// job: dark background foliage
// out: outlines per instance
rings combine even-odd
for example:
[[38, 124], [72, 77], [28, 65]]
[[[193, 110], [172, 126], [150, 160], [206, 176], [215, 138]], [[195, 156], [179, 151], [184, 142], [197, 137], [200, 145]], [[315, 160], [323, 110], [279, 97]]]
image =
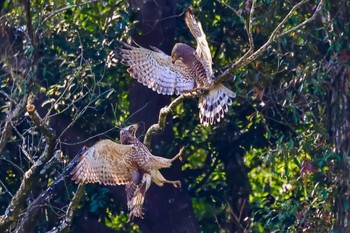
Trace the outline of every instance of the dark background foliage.
[[[349, 232], [349, 202], [350, 104], [349, 41], [349, 1], [325, 1], [323, 8], [314, 20], [295, 31], [274, 39], [265, 52], [247, 65], [236, 69], [224, 83], [238, 94], [222, 123], [209, 127], [199, 125], [197, 99], [184, 99], [167, 118], [167, 123], [163, 132], [152, 137], [151, 150], [154, 154], [170, 157], [176, 154], [181, 146], [186, 146], [185, 160], [163, 171], [165, 177], [182, 181], [182, 189], [152, 185], [146, 196], [144, 218], [127, 223], [126, 198], [123, 187], [108, 187], [95, 184], [86, 186], [82, 196], [74, 210], [70, 232], [340, 232]], [[68, 215], [77, 186], [66, 179], [40, 208], [33, 208], [36, 199], [62, 175], [69, 163], [83, 146], [89, 146], [103, 138], [118, 139], [119, 129], [131, 123], [141, 123], [138, 136], [141, 140], [149, 127], [157, 121], [160, 110], [175, 98], [158, 95], [130, 78], [124, 66], [113, 60], [111, 55], [122, 41], [133, 41], [145, 47], [154, 46], [169, 54], [173, 45], [179, 41], [195, 46], [195, 42], [184, 22], [184, 12], [190, 4], [202, 24], [213, 56], [213, 68], [218, 76], [249, 49], [246, 24], [249, 18], [252, 1], [179, 1], [167, 0], [149, 1], [127, 0], [89, 1], [26, 1], [0, 1], [0, 68], [1, 85], [0, 100], [0, 215], [0, 231], [39, 232], [58, 232], [57, 228]], [[257, 1], [252, 21], [252, 33], [255, 49], [259, 49], [269, 38], [273, 30], [298, 1], [291, 0], [279, 1]], [[309, 0], [284, 24], [283, 31], [296, 26], [313, 15], [319, 1]], [[33, 104], [43, 121], [56, 135], [51, 145], [46, 134], [26, 113], [27, 104]], [[11, 204], [26, 176], [31, 177], [26, 190], [13, 208]], [[14, 219], [4, 219], [9, 213], [16, 213]]]

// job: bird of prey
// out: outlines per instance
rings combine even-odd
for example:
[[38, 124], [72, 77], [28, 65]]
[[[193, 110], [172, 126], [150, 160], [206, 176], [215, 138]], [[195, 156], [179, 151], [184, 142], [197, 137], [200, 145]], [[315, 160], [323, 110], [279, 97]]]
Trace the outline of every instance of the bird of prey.
[[143, 206], [145, 195], [152, 181], [161, 187], [165, 183], [173, 184], [174, 187], [181, 187], [180, 181], [172, 181], [165, 179], [159, 171], [162, 168], [167, 168], [171, 166], [173, 161], [181, 157], [184, 151], [183, 147], [178, 154], [171, 159], [156, 156], [152, 155], [145, 145], [140, 142], [136, 137], [136, 132], [139, 125], [135, 124], [124, 128], [120, 132], [120, 144], [114, 142], [108, 139], [99, 141], [80, 155], [76, 167], [71, 171], [72, 179], [75, 183], [97, 183], [107, 185], [125, 185], [125, 189], [127, 194], [127, 204], [129, 211], [129, 221], [135, 217], [143, 217]]
[[123, 48], [119, 48], [117, 53], [122, 63], [129, 67], [128, 71], [132, 77], [136, 79], [141, 83], [159, 94], [168, 95], [188, 93], [196, 93], [200, 90], [206, 90], [204, 94], [200, 96], [198, 108], [200, 121], [204, 126], [208, 126], [220, 121], [228, 110], [228, 106], [232, 104], [232, 99], [237, 95], [221, 83], [215, 83], [215, 79], [212, 68], [212, 59], [206, 38], [200, 22], [196, 20], [190, 8], [185, 15], [185, 21], [197, 43], [197, 48], [195, 49], [183, 43], [178, 43], [174, 45], [170, 56], [155, 47], [151, 47], [152, 50], [136, 45], [134, 46], [124, 43]]

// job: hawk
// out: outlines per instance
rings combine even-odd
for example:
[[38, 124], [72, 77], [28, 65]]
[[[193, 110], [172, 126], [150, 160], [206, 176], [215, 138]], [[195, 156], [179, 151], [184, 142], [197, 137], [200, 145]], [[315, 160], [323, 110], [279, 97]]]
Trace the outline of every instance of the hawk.
[[156, 156], [152, 155], [145, 145], [140, 142], [135, 135], [138, 127], [137, 123], [124, 128], [120, 132], [120, 144], [114, 142], [108, 139], [99, 141], [81, 154], [78, 158], [78, 162], [75, 168], [71, 171], [72, 179], [75, 183], [97, 183], [105, 185], [125, 185], [127, 197], [127, 204], [129, 211], [129, 221], [135, 217], [143, 217], [143, 206], [145, 195], [152, 181], [161, 187], [165, 183], [170, 183], [177, 188], [181, 186], [180, 181], [172, 181], [165, 179], [159, 171], [162, 168], [167, 168], [171, 166], [173, 161], [180, 159], [184, 151], [183, 147], [178, 154], [171, 159]]
[[212, 59], [206, 38], [200, 22], [196, 20], [190, 8], [185, 15], [185, 21], [197, 43], [197, 48], [195, 49], [183, 43], [178, 43], [172, 48], [171, 57], [153, 46], [150, 50], [137, 45], [133, 46], [125, 43], [123, 47], [118, 49], [118, 55], [122, 63], [130, 68], [126, 69], [134, 79], [160, 94], [167, 95], [179, 95], [185, 93], [196, 93], [199, 89], [208, 91], [200, 97], [198, 106], [200, 122], [205, 126], [211, 125], [220, 121], [228, 110], [228, 106], [232, 104], [232, 99], [237, 95], [221, 83], [215, 83], [215, 79], [212, 68]]

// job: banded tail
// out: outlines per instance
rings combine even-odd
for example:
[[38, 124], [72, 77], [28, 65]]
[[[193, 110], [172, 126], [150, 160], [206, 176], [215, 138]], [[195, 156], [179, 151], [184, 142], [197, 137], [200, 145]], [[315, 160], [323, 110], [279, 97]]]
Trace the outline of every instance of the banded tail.
[[205, 126], [211, 125], [217, 122], [220, 122], [221, 118], [223, 118], [226, 111], [228, 111], [228, 106], [232, 105], [232, 98], [235, 98], [236, 94], [232, 91], [220, 83], [215, 88], [210, 90], [206, 95], [200, 97], [198, 106], [199, 110], [199, 114], [200, 122]]

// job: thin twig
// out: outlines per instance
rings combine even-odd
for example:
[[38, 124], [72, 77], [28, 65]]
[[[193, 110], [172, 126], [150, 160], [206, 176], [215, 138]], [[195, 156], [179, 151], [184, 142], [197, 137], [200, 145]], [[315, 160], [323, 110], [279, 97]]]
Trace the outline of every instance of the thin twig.
[[218, 2], [230, 9], [231, 11], [235, 13], [237, 17], [239, 17], [242, 22], [243, 22], [245, 21], [240, 12], [236, 10], [231, 6], [223, 1], [216, 0], [218, 1], [216, 2]]
[[[286, 21], [291, 18], [294, 12], [298, 9], [304, 4], [311, 0], [303, 0], [298, 3], [292, 7], [292, 8], [279, 24], [276, 27], [273, 31], [264, 45], [263, 45], [257, 50], [249, 56], [247, 57], [242, 57], [237, 61], [230, 65], [230, 67], [225, 70], [222, 74], [217, 77], [216, 82], [217, 83], [223, 82], [225, 80], [230, 77], [230, 74], [236, 69], [243, 66], [247, 65], [258, 58], [262, 53], [266, 51], [269, 46], [278, 38], [279, 38], [300, 28], [299, 26], [294, 27], [286, 31], [279, 34], [278, 33], [282, 28]], [[324, 5], [324, 0], [321, 0], [317, 7], [315, 11], [314, 16], [306, 20], [302, 23], [304, 25], [310, 22], [315, 19], [316, 16], [320, 11]]]
[[242, 60], [242, 61], [246, 59], [253, 53], [254, 49], [254, 43], [252, 30], [253, 20], [253, 16], [255, 9], [256, 0], [253, 0], [251, 8], [248, 22], [247, 22], [245, 27], [246, 27], [248, 39], [249, 47], [248, 51], [239, 59]]
[[231, 206], [227, 200], [227, 205], [229, 209], [229, 212], [234, 219], [235, 221], [235, 225], [240, 228], [241, 228], [242, 231], [244, 231], [244, 229], [245, 229], [241, 223], [241, 221], [240, 217], [237, 216], [232, 209]]
[[54, 16], [55, 15], [67, 10], [78, 7], [86, 5], [100, 1], [101, 0], [91, 0], [91, 1], [79, 3], [80, 4], [76, 4], [63, 7], [53, 12], [52, 12], [45, 17], [44, 18], [41, 22], [42, 25], [46, 20], [47, 20]]
[[[65, 168], [61, 175], [45, 190], [32, 201], [29, 205], [21, 219], [21, 220], [16, 229], [16, 233], [27, 232], [32, 232], [32, 230], [35, 225], [36, 221], [37, 221], [42, 208], [46, 206], [50, 208], [58, 215], [59, 215], [50, 203], [51, 200], [61, 194], [63, 189], [65, 189], [67, 180], [70, 178], [70, 172], [72, 168], [76, 166], [80, 152], [79, 152]], [[66, 214], [60, 216], [65, 219]], [[75, 200], [76, 196], [74, 196], [71, 203]], [[73, 208], [68, 208], [66, 212], [68, 214], [68, 210]], [[48, 164], [47, 162], [45, 166]], [[53, 228], [56, 229], [58, 228]]]
[[53, 140], [55, 137], [55, 133], [53, 129], [48, 126], [46, 122], [42, 119], [36, 110], [35, 106], [32, 104], [31, 104], [27, 106], [27, 112], [31, 119], [34, 123], [40, 130], [48, 140]]
[[6, 193], [7, 192], [12, 198], [13, 196], [13, 195], [2, 181], [1, 179], [0, 181], [1, 184], [4, 188]]
[[21, 145], [19, 146], [22, 152], [27, 158], [31, 163], [32, 164], [34, 164], [34, 161], [30, 155], [25, 149], [25, 145], [26, 141], [24, 137], [19, 131], [13, 124], [11, 121], [11, 123], [12, 127], [20, 138], [22, 139], [22, 147]]
[[94, 138], [104, 135], [113, 130], [120, 127], [117, 126], [115, 126], [103, 132], [96, 134], [95, 134], [92, 136], [84, 140], [73, 143], [64, 142], [60, 141], [61, 144], [70, 146], [77, 145], [85, 143]]
[[286, 31], [283, 32], [276, 37], [276, 38], [280, 38], [295, 31], [309, 23], [314, 20], [315, 20], [316, 16], [319, 14], [325, 3], [325, 0], [321, 0], [316, 9], [313, 15], [309, 18], [305, 20], [301, 23], [296, 26], [291, 28]]
[[51, 230], [46, 233], [68, 233], [70, 229], [71, 221], [72, 221], [74, 212], [78, 206], [79, 202], [84, 194], [85, 186], [86, 185], [80, 184], [77, 189], [68, 207], [66, 212], [65, 217], [61, 222], [61, 224], [57, 227], [55, 227]]
[[[0, 94], [3, 94], [9, 101], [15, 105], [17, 105], [17, 103], [12, 97], [2, 90], [0, 90]], [[1, 81], [1, 76], [0, 79]]]
[[[254, 43], [252, 33], [253, 18], [256, 1], [257, 0], [253, 0], [249, 20], [248, 27], [248, 37], [250, 48], [240, 59], [232, 64], [220, 75], [216, 79], [215, 83], [220, 83], [229, 77], [234, 70], [238, 68], [246, 65], [257, 59], [257, 57], [267, 50], [267, 49], [272, 43], [276, 38], [280, 38], [282, 34], [278, 34], [282, 27], [289, 18], [293, 15], [294, 11], [298, 9], [304, 4], [311, 0], [303, 0], [296, 4], [292, 8], [280, 23], [276, 27], [268, 38], [267, 42], [254, 52]], [[188, 97], [184, 95], [180, 95], [180, 96], [173, 100], [169, 105], [165, 107], [160, 110], [158, 122], [150, 127], [146, 132], [144, 140], [144, 144], [149, 147], [151, 142], [151, 136], [155, 135], [155, 134], [160, 132], [164, 129], [165, 125], [166, 116], [178, 105], [182, 102], [183, 98]], [[320, 11], [324, 4], [324, 0], [321, 0], [316, 9], [314, 16], [302, 23], [304, 25], [314, 20], [316, 16]], [[297, 25], [296, 27], [288, 30], [289, 33], [298, 29]], [[287, 34], [283, 32], [283, 35]]]
[[3, 129], [1, 132], [0, 141], [0, 153], [1, 155], [9, 138], [11, 134], [12, 121], [16, 118], [24, 111], [29, 95], [30, 94], [24, 94], [21, 100], [12, 111], [9, 111], [6, 117], [6, 118]]
[[91, 105], [97, 101], [100, 97], [108, 93], [110, 91], [108, 90], [105, 91], [94, 98], [95, 99], [90, 100], [88, 104], [84, 106], [82, 110], [76, 114], [70, 123], [61, 133], [58, 137], [58, 139], [60, 139], [68, 129], [72, 127], [81, 116], [85, 113], [87, 109], [92, 108]]
[[0, 232], [5, 232], [11, 224], [16, 221], [20, 213], [31, 190], [34, 182], [40, 177], [40, 171], [44, 166], [49, 159], [52, 154], [53, 154], [55, 142], [55, 131], [48, 126], [42, 119], [36, 111], [35, 106], [30, 103], [27, 107], [27, 111], [28, 115], [36, 126], [40, 129], [44, 136], [46, 140], [46, 144], [44, 150], [42, 154], [39, 158], [31, 167], [31, 168], [24, 173], [22, 181], [16, 193], [11, 200], [9, 205], [8, 205], [4, 215], [0, 216]]
[[218, 227], [220, 230], [220, 232], [225, 232], [221, 226], [218, 219], [216, 214], [211, 204], [210, 207], [210, 208], [215, 219], [216, 224], [217, 222]]

